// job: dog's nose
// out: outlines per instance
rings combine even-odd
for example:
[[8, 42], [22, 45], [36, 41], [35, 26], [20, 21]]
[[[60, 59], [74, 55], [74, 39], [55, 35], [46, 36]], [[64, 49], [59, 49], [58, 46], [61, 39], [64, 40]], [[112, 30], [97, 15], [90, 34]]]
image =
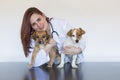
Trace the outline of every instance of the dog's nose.
[[78, 41], [80, 40], [76, 40], [76, 43], [80, 42]]
[[39, 44], [43, 44], [43, 42], [41, 41], [39, 41]]

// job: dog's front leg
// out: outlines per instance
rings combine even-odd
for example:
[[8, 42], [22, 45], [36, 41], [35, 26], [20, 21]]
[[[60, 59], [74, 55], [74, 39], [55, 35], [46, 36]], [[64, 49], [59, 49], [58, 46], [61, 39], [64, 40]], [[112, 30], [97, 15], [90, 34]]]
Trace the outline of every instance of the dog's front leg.
[[39, 47], [37, 46], [36, 45], [32, 54], [32, 57], [30, 67], [33, 67], [35, 60], [37, 54], [39, 50]]
[[52, 67], [56, 54], [54, 53], [56, 52], [50, 51], [49, 56], [50, 56], [50, 60], [48, 64], [48, 67]]
[[77, 56], [78, 55], [73, 55], [72, 58], [72, 64], [71, 62], [72, 68], [78, 68], [75, 62], [76, 62]]
[[57, 68], [63, 68], [64, 64], [65, 54], [63, 53], [61, 53], [61, 61], [59, 65], [58, 64]]

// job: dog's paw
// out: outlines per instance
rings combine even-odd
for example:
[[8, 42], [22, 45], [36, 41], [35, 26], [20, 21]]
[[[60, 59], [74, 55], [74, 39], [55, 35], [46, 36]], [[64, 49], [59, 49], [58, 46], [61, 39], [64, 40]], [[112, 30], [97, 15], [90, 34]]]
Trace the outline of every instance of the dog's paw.
[[77, 68], [79, 67], [75, 64], [72, 64], [72, 68]]
[[51, 68], [53, 66], [49, 65], [47, 67]]
[[63, 68], [65, 66], [62, 64], [60, 64], [56, 67], [59, 68]]
[[29, 67], [32, 68], [33, 66], [33, 64], [29, 64]]

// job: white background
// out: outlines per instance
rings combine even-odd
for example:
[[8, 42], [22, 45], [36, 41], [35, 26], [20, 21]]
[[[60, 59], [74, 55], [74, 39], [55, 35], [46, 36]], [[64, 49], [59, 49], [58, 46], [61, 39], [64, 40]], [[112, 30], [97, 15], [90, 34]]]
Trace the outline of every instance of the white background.
[[38, 8], [42, 11], [49, 17], [55, 17], [65, 19], [74, 27], [82, 27], [86, 32], [86, 34], [84, 36], [86, 40], [86, 49], [84, 54], [86, 63], [87, 62], [120, 62], [120, 0], [0, 0], [0, 62], [9, 62], [13, 61], [14, 62], [18, 61], [23, 62], [25, 61], [26, 62], [27, 60], [24, 55], [21, 43], [20, 36], [20, 32], [23, 15], [26, 9], [33, 6]]

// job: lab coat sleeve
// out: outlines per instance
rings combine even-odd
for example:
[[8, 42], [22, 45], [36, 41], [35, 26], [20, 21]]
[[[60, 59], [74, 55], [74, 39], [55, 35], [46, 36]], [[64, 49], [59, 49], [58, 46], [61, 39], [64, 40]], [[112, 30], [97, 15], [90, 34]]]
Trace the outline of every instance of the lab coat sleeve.
[[65, 24], [63, 28], [64, 28], [64, 31], [67, 38], [67, 33], [71, 28], [72, 30], [72, 26], [68, 23], [69, 22], [65, 20], [65, 22], [64, 20]]
[[61, 30], [58, 30], [60, 36], [59, 37], [56, 41], [57, 41], [57, 45], [59, 49], [59, 53], [63, 52], [62, 51], [63, 44], [64, 42], [67, 38], [67, 32], [71, 29], [71, 25], [65, 20], [64, 19], [61, 23]]
[[[61, 51], [63, 43], [65, 40], [67, 36], [67, 34], [66, 36], [67, 32], [70, 28], [71, 27], [67, 21], [62, 19], [53, 18], [53, 20], [51, 22], [55, 31], [60, 35], [58, 37], [55, 32], [53, 35], [53, 39], [54, 38], [58, 47], [59, 53], [61, 53]], [[51, 31], [52, 33], [52, 30]]]

